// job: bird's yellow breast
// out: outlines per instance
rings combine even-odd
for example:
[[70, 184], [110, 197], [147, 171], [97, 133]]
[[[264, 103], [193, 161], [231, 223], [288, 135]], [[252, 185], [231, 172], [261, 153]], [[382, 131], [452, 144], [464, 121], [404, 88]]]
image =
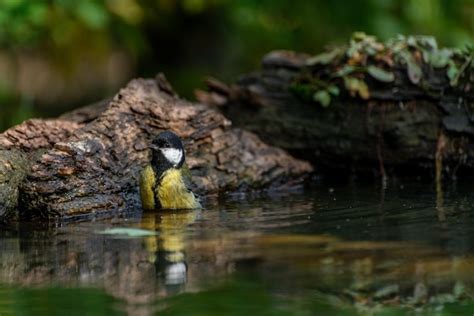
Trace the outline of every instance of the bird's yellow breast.
[[162, 209], [195, 209], [201, 207], [199, 202], [191, 191], [189, 191], [183, 179], [183, 176], [180, 169], [169, 169], [164, 172], [161, 178], [160, 184], [157, 187], [157, 193]]
[[183, 178], [182, 171], [181, 169], [170, 169], [165, 171], [159, 179], [156, 179], [154, 171], [152, 167], [149, 165], [144, 168], [140, 176], [140, 195], [142, 203], [143, 209], [155, 209], [159, 207], [166, 209], [194, 209], [202, 207], [194, 194], [187, 188]]
[[142, 205], [144, 209], [156, 209], [155, 196], [154, 189], [156, 185], [156, 181], [155, 174], [151, 165], [147, 165], [142, 171], [140, 175], [139, 185], [140, 187], [140, 194]]

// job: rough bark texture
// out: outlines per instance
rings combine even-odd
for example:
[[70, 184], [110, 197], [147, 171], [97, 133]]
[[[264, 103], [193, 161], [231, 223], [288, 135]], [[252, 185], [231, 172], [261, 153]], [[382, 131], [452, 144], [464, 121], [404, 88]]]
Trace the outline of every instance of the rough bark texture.
[[380, 173], [405, 173], [418, 174], [435, 173], [435, 160], [442, 161], [443, 169], [453, 175], [457, 169], [474, 167], [474, 104], [473, 87], [474, 73], [470, 70], [456, 89], [451, 87], [445, 71], [424, 69], [427, 78], [424, 86], [417, 86], [409, 82], [405, 68], [401, 69], [394, 67], [395, 81], [390, 83], [381, 83], [366, 74], [364, 78], [370, 90], [370, 97], [367, 101], [345, 92], [343, 83], [339, 97], [333, 98], [331, 104], [326, 108], [313, 101], [304, 99], [289, 90], [303, 76], [312, 71], [311, 78], [323, 78], [331, 75], [328, 65], [313, 69], [307, 67], [309, 55], [277, 50], [265, 56], [260, 71], [241, 77], [237, 83], [229, 86], [214, 79], [208, 81], [209, 91], [197, 91], [197, 97], [201, 102], [217, 106], [237, 126], [253, 131], [268, 143], [287, 150], [296, 157], [315, 162], [322, 172], [341, 170], [345, 172], [349, 170]]
[[30, 153], [36, 150], [49, 148], [59, 141], [64, 140], [71, 136], [73, 132], [82, 125], [72, 121], [64, 120], [51, 120], [31, 119], [6, 131], [0, 135], [0, 148], [5, 150], [14, 149], [20, 150], [27, 153]]
[[0, 150], [0, 202], [0, 218], [5, 218], [10, 215], [9, 211], [15, 208], [18, 198], [18, 187], [25, 176], [27, 171], [27, 160], [24, 154], [17, 150]]
[[[137, 178], [140, 170], [149, 159], [148, 145], [155, 134], [170, 128], [183, 138], [188, 155], [187, 162], [193, 174], [199, 193], [209, 194], [227, 190], [235, 190], [273, 185], [280, 185], [311, 171], [311, 166], [307, 163], [296, 160], [283, 151], [266, 145], [251, 133], [237, 129], [231, 128], [231, 122], [218, 112], [205, 105], [189, 103], [176, 97], [167, 83], [160, 77], [155, 80], [135, 79], [109, 102], [89, 107], [64, 115], [58, 120], [47, 121], [35, 120], [26, 122], [0, 135], [0, 148], [11, 152], [13, 148], [28, 155], [34, 163], [22, 173], [17, 181], [7, 183], [12, 190], [17, 190], [16, 184], [20, 181], [20, 215], [63, 218], [98, 217], [140, 210], [140, 205], [137, 198]], [[15, 201], [14, 197], [0, 200], [2, 207], [11, 211]], [[11, 158], [0, 153], [1, 158], [14, 165]]]
[[4, 221], [16, 216], [16, 211], [19, 193], [19, 186], [25, 178], [32, 161], [38, 158], [44, 150], [52, 147], [55, 143], [68, 138], [72, 132], [81, 126], [73, 122], [58, 120], [42, 120], [34, 119], [25, 121], [25, 122], [8, 130], [0, 135], [0, 221]]

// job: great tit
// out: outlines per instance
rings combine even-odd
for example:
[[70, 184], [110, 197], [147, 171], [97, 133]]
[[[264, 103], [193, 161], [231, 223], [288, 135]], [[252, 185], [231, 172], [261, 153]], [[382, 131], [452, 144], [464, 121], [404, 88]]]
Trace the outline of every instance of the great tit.
[[152, 156], [151, 162], [141, 171], [139, 183], [142, 205], [144, 209], [196, 209], [201, 208], [201, 204], [190, 188], [191, 182], [191, 174], [185, 162], [185, 151], [181, 139], [175, 134], [169, 131], [163, 131], [152, 142], [151, 148]]

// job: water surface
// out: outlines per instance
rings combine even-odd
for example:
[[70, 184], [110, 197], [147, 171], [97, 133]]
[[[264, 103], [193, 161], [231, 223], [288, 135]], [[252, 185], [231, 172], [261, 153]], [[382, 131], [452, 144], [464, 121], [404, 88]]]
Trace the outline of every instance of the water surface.
[[300, 190], [244, 195], [225, 196], [207, 206], [205, 210], [188, 212], [148, 212], [132, 218], [54, 226], [41, 223], [27, 223], [5, 228], [0, 233], [0, 315], [106, 315], [119, 314], [144, 315], [334, 315], [470, 315], [474, 310], [474, 219], [473, 215], [474, 197], [467, 182], [452, 184], [441, 190], [431, 183], [391, 181], [384, 189], [380, 185], [352, 183], [335, 185], [321, 181]]

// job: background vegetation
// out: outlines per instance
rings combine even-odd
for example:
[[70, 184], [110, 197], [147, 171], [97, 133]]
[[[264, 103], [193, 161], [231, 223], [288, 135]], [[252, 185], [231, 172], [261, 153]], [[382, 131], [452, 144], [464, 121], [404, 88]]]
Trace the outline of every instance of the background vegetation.
[[317, 54], [325, 45], [345, 42], [355, 30], [378, 36], [382, 41], [398, 34], [423, 34], [436, 36], [440, 45], [461, 47], [474, 41], [474, 0], [350, 0], [328, 1], [324, 0], [302, 1], [276, 0], [89, 0], [0, 0], [0, 131], [31, 116], [50, 116], [113, 94], [126, 82], [135, 76], [151, 76], [160, 71], [164, 72], [181, 95], [192, 98], [193, 89], [201, 86], [203, 77], [211, 75], [227, 80], [234, 80], [238, 75], [256, 69], [263, 54], [274, 49], [290, 49]]

